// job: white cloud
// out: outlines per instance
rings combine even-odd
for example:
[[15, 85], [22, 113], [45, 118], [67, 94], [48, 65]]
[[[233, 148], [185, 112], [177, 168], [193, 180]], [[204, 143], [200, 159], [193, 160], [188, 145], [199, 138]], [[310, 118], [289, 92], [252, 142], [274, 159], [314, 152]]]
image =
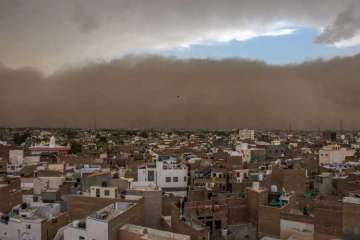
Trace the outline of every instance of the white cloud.
[[215, 45], [225, 43], [232, 41], [245, 41], [259, 37], [276, 37], [280, 36], [293, 34], [296, 30], [295, 28], [291, 28], [275, 29], [270, 28], [269, 30], [258, 30], [256, 31], [252, 29], [240, 30], [236, 29], [222, 30], [214, 31], [203, 34], [203, 36], [199, 38], [194, 39], [190, 41], [179, 44], [181, 48], [188, 48], [194, 45]]
[[335, 46], [338, 48], [345, 48], [359, 46], [360, 44], [360, 34], [358, 35], [357, 35], [349, 39], [339, 41], [334, 43], [334, 47]]

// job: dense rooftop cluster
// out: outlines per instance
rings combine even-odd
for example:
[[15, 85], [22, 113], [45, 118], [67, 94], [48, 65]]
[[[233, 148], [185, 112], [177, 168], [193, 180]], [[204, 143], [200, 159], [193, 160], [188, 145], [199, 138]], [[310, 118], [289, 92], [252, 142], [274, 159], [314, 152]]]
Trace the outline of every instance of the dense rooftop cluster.
[[0, 130], [0, 239], [81, 240], [179, 239], [184, 240], [275, 239], [360, 239], [360, 133], [356, 131], [299, 131], [234, 129], [230, 130], [126, 130], [104, 129], [91, 130], [77, 129], [4, 129]]

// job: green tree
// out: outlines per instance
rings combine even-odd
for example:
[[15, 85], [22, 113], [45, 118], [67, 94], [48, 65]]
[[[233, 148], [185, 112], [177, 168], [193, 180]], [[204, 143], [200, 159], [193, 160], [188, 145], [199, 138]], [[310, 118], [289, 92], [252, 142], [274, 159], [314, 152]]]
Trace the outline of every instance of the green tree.
[[31, 134], [28, 132], [24, 132], [26, 133], [15, 133], [13, 139], [14, 137], [14, 142], [16, 145], [20, 145], [24, 143], [27, 139], [27, 138], [31, 137]]
[[81, 153], [82, 151], [82, 145], [79, 143], [74, 141], [72, 142], [71, 143], [70, 153], [73, 154]]

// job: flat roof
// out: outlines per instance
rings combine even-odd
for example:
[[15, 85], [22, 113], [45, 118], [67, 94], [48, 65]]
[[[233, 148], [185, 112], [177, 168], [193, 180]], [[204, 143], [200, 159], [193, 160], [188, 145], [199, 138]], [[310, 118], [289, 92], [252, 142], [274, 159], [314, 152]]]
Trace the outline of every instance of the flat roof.
[[130, 224], [126, 224], [120, 229], [123, 230], [128, 231], [142, 236], [142, 239], [155, 240], [169, 239], [180, 240], [190, 240], [190, 236], [161, 230], [149, 228], [137, 225]]
[[123, 213], [127, 211], [136, 205], [136, 203], [120, 202], [116, 202], [112, 204], [111, 204], [104, 208], [98, 211], [97, 211], [89, 216], [91, 218], [102, 221], [109, 221], [117, 217]]
[[360, 198], [356, 197], [344, 197], [343, 200], [344, 204], [345, 203], [360, 204]]

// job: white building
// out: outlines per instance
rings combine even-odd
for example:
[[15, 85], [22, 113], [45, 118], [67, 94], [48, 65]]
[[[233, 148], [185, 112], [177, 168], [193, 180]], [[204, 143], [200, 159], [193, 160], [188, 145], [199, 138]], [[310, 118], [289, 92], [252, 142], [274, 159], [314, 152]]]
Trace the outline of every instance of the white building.
[[244, 179], [248, 177], [249, 173], [249, 169], [239, 169], [237, 170], [233, 170], [232, 173], [232, 181], [235, 183], [241, 183], [245, 180]]
[[22, 150], [10, 150], [9, 153], [9, 161], [6, 167], [6, 171], [8, 175], [18, 175], [23, 168], [24, 166], [24, 151]]
[[24, 160], [24, 151], [22, 150], [10, 150], [9, 153], [9, 163], [11, 164], [18, 165], [22, 165]]
[[58, 145], [56, 144], [56, 140], [54, 136], [52, 136], [48, 144], [43, 144], [31, 146], [29, 149], [34, 155], [39, 155], [43, 153], [53, 153], [64, 154], [68, 154], [69, 150], [70, 150], [70, 146], [64, 146]]
[[58, 190], [60, 186], [64, 183], [65, 179], [65, 177], [64, 176], [56, 177], [51, 177], [46, 176], [42, 177], [38, 177], [33, 180], [33, 190], [34, 194], [41, 194], [41, 192], [48, 190]]
[[255, 130], [244, 129], [240, 129], [242, 130], [239, 130], [239, 139], [242, 140], [255, 140]]
[[66, 240], [117, 240], [117, 233], [120, 227], [132, 219], [126, 215], [131, 215], [130, 211], [136, 207], [136, 203], [116, 202], [92, 214], [85, 219], [87, 220], [77, 220], [66, 226], [63, 233], [63, 239]]
[[168, 156], [159, 156], [157, 160], [155, 161], [155, 165], [150, 166], [150, 165], [138, 169], [138, 182], [145, 184], [149, 182], [155, 184], [163, 190], [169, 192], [167, 191], [180, 190], [186, 190], [187, 184], [188, 169], [186, 165], [178, 162], [176, 158]]
[[355, 154], [355, 150], [351, 149], [342, 148], [341, 149], [339, 145], [327, 145], [329, 146], [324, 146], [323, 149], [319, 150], [319, 164], [326, 164], [331, 163], [329, 164], [336, 163], [340, 163], [344, 162], [346, 157], [348, 156], [352, 156]]
[[10, 150], [9, 153], [9, 162], [7, 165], [7, 173], [10, 175], [18, 175], [22, 169], [26, 166], [35, 166], [39, 164], [40, 162], [40, 157], [38, 156], [25, 156], [24, 158], [24, 151], [22, 150]]
[[[30, 195], [24, 195], [23, 198], [24, 203], [13, 208], [10, 215], [2, 214], [0, 218], [0, 239], [5, 240], [39, 240], [50, 239], [56, 234], [57, 228], [61, 227], [60, 223], [64, 222], [65, 216], [60, 210], [60, 204], [54, 203], [44, 203], [37, 198], [34, 201], [34, 196]], [[50, 229], [52, 229], [52, 234], [50, 234]]]

